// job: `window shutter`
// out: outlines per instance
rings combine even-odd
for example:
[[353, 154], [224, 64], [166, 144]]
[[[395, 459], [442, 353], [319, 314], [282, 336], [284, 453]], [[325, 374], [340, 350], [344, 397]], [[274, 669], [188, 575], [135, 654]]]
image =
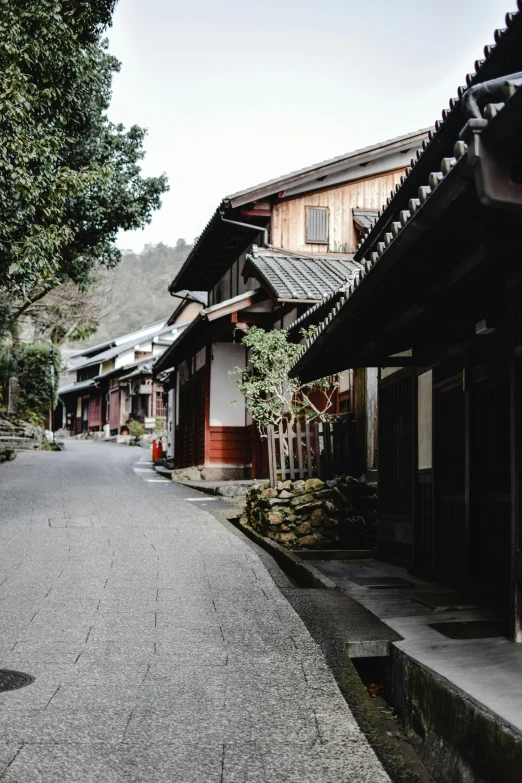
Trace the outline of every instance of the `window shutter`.
[[318, 208], [306, 207], [306, 242], [311, 243], [328, 244], [328, 208]]

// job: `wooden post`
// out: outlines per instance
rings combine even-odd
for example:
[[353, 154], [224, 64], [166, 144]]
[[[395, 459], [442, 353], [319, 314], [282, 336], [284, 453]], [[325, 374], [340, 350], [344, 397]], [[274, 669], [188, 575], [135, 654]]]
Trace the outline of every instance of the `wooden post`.
[[302, 438], [301, 425], [299, 421], [296, 426], [297, 440], [297, 448], [298, 462], [299, 478], [302, 479], [304, 478], [303, 462], [302, 443]]
[[315, 445], [316, 465], [316, 469], [317, 477], [321, 478], [322, 476], [321, 453], [319, 427], [319, 423], [314, 423], [314, 437]]
[[340, 474], [344, 472], [342, 464], [342, 422], [338, 421], [332, 422], [333, 452], [333, 469], [334, 474]]
[[307, 464], [308, 478], [311, 478], [313, 476], [312, 455], [311, 443], [310, 422], [306, 422], [305, 425], [306, 447], [307, 457]]
[[281, 466], [281, 480], [284, 481], [286, 480], [286, 468], [285, 463], [284, 444], [284, 440], [282, 424], [283, 423], [279, 423], [278, 429], [279, 437], [279, 447]]
[[292, 427], [287, 426], [288, 449], [289, 455], [289, 465], [290, 477], [293, 481], [295, 479], [294, 454], [293, 447], [293, 443], [294, 433]]
[[274, 446], [275, 442], [275, 436], [274, 429], [273, 425], [267, 425], [267, 445], [268, 451], [269, 473], [270, 483], [271, 487], [275, 488], [277, 483], [277, 479], [276, 474], [274, 456], [275, 458], [275, 450]]
[[329, 422], [325, 422], [323, 425], [323, 437], [325, 456], [325, 479], [333, 478], [334, 474], [334, 469], [331, 436], [331, 426]]
[[464, 422], [465, 456], [464, 491], [464, 539], [462, 565], [462, 578], [463, 584], [467, 586], [470, 582], [471, 576], [471, 543], [470, 520], [470, 498], [471, 460], [470, 437], [471, 430], [470, 423], [470, 392], [468, 378], [468, 371], [465, 367], [462, 372], [464, 400]]
[[521, 399], [522, 387], [522, 336], [517, 311], [520, 306], [522, 284], [518, 284], [511, 293], [510, 312], [511, 331], [510, 394], [511, 467], [511, 525], [510, 548], [511, 565], [510, 594], [510, 639], [515, 642], [522, 642], [522, 526], [521, 520], [522, 508], [521, 488], [522, 484], [522, 411]]

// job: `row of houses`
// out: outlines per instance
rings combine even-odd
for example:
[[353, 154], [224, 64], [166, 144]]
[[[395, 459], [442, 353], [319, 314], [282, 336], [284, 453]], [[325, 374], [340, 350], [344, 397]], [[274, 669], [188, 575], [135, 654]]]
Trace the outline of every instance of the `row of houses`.
[[153, 377], [153, 364], [183, 331], [207, 302], [204, 292], [182, 292], [170, 317], [145, 326], [138, 330], [70, 354], [66, 371], [59, 388], [59, 404], [54, 415], [54, 430], [61, 430], [70, 435], [84, 434], [113, 436], [128, 432], [128, 424], [132, 420], [153, 426], [157, 423], [166, 422], [166, 404], [162, 386]]
[[299, 328], [313, 323], [320, 328], [304, 345], [293, 372], [305, 381], [327, 376], [339, 376], [333, 412], [350, 413], [357, 423], [361, 473], [379, 468], [378, 551], [382, 557], [404, 565], [425, 577], [480, 593], [509, 620], [511, 639], [522, 641], [522, 532], [520, 491], [522, 467], [522, 350], [519, 216], [522, 204], [522, 14], [506, 16], [506, 30], [501, 30], [433, 128], [408, 134], [314, 165], [223, 198], [169, 289], [173, 295], [195, 288], [206, 291], [208, 303], [155, 361], [154, 373], [168, 393], [169, 458], [173, 467], [204, 466], [208, 478], [266, 477], [266, 455], [228, 371], [249, 361], [241, 339], [251, 325], [288, 330], [292, 340], [300, 341]]

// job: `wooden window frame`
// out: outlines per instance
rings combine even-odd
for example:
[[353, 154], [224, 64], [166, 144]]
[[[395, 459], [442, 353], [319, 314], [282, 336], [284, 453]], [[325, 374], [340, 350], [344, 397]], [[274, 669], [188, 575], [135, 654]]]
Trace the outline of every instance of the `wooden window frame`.
[[[309, 205], [305, 205], [305, 244], [319, 244], [328, 246], [329, 242], [329, 207], [317, 206]], [[309, 210], [318, 210], [326, 212], [326, 238], [323, 240], [309, 239]]]

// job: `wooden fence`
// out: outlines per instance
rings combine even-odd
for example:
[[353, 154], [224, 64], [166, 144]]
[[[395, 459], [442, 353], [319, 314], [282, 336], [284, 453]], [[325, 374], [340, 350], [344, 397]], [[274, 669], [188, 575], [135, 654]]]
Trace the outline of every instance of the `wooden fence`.
[[270, 483], [272, 487], [276, 486], [278, 480], [316, 478], [329, 479], [337, 475], [353, 473], [356, 468], [356, 446], [352, 422], [346, 419], [327, 422], [307, 423], [297, 423], [294, 428], [286, 429], [282, 423], [276, 429], [272, 424], [267, 427]]

